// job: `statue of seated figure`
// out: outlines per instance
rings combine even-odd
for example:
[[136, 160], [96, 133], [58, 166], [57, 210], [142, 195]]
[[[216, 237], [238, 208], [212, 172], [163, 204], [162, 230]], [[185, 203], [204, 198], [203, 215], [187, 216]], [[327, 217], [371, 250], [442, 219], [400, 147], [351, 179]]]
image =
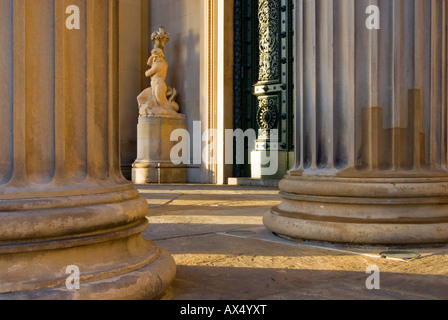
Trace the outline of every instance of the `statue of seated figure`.
[[140, 116], [159, 115], [178, 115], [179, 107], [175, 100], [177, 94], [176, 90], [168, 86], [165, 81], [167, 76], [168, 64], [165, 58], [164, 52], [161, 48], [157, 47], [151, 51], [151, 55], [148, 62], [150, 69], [144, 74], [151, 79], [151, 87], [146, 89], [138, 96], [139, 110]]

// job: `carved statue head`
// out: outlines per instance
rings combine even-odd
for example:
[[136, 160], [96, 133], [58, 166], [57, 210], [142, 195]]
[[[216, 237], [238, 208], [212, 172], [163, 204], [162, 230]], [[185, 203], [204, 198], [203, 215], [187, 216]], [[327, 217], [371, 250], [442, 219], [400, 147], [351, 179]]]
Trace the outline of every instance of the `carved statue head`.
[[162, 49], [158, 48], [154, 48], [151, 52], [152, 56], [159, 58], [165, 59], [165, 55]]

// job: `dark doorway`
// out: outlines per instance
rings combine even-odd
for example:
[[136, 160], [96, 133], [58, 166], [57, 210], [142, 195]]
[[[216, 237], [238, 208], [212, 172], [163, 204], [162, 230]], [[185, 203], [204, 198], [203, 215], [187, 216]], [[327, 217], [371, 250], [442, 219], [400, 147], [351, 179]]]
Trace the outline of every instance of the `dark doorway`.
[[[294, 8], [292, 0], [235, 0], [234, 35], [234, 129], [255, 129], [257, 133], [257, 139], [255, 148], [251, 150], [246, 140], [245, 155], [245, 164], [234, 164], [234, 177], [250, 177], [272, 179], [281, 179], [293, 164], [294, 138], [294, 125], [293, 102], [294, 97], [293, 70], [294, 59], [293, 54], [293, 12]], [[276, 173], [267, 175], [253, 166], [261, 166], [256, 161], [249, 165], [249, 159], [259, 159], [258, 154], [267, 154], [278, 151], [278, 169]], [[278, 139], [278, 143], [273, 143], [271, 139]], [[274, 136], [275, 129], [279, 135]]]

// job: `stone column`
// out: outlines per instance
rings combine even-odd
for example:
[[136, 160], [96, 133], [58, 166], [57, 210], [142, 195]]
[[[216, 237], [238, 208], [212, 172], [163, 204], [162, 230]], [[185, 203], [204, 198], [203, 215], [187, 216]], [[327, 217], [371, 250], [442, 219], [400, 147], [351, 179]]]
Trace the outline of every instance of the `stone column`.
[[[175, 263], [170, 255], [142, 237], [141, 232], [147, 228], [147, 203], [121, 174], [119, 159], [117, 50], [118, 0], [75, 0], [68, 2], [57, 0], [28, 1], [22, 0], [3, 0], [0, 4], [0, 133], [2, 139], [0, 146], [0, 299], [145, 299], [156, 298], [164, 292], [175, 276]], [[70, 30], [65, 27], [66, 7], [70, 3], [80, 8], [80, 30]], [[70, 290], [65, 284], [76, 284], [76, 267], [79, 271], [79, 289]]]
[[[336, 242], [375, 244], [406, 244], [448, 242], [447, 101], [447, 2], [443, 0], [340, 0], [336, 1], [326, 0], [307, 1], [297, 0], [296, 7], [296, 135], [295, 166], [280, 184], [283, 203], [265, 215], [264, 222], [268, 229], [278, 234], [292, 238]], [[366, 26], [366, 8], [370, 5], [379, 6], [381, 17], [380, 30], [369, 30]]]

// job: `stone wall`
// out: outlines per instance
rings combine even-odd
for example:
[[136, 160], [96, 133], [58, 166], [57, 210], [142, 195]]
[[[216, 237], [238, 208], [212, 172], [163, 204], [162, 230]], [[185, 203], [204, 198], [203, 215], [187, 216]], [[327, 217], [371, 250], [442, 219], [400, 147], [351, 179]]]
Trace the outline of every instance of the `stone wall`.
[[[178, 96], [177, 101], [180, 107], [180, 112], [187, 116], [189, 130], [192, 135], [193, 125], [193, 121], [200, 121], [201, 110], [200, 105], [200, 49], [202, 29], [201, 0], [149, 0], [149, 28], [148, 33], [158, 30], [158, 27], [163, 25], [170, 34], [171, 38], [166, 47], [166, 59], [169, 65], [168, 74], [166, 82], [178, 91]], [[206, 183], [205, 176], [200, 174], [199, 167], [190, 166], [188, 170], [188, 182], [199, 183]]]
[[121, 165], [124, 176], [131, 181], [131, 173], [132, 163], [135, 161], [137, 153], [137, 136], [138, 104], [136, 98], [148, 83], [144, 76], [148, 54], [149, 39], [147, 28], [148, 16], [147, 18], [148, 6], [148, 0], [119, 0], [119, 77], [120, 75], [119, 88], [120, 122], [120, 135]]

